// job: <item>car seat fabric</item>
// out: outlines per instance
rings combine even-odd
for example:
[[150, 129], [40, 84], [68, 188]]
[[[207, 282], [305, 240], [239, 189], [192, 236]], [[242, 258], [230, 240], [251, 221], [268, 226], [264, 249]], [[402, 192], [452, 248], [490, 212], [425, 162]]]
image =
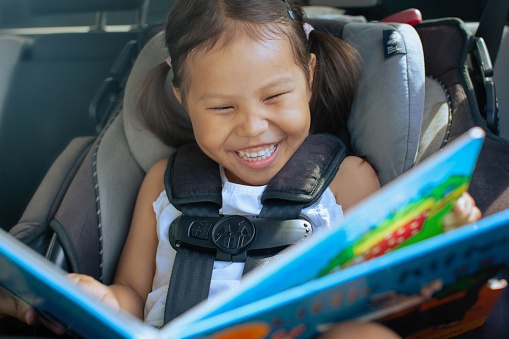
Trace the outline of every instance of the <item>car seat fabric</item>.
[[[374, 166], [382, 185], [386, 184], [413, 166], [415, 162], [418, 148], [424, 103], [425, 78], [424, 73], [424, 58], [419, 37], [413, 27], [403, 24], [347, 23], [343, 30], [343, 38], [358, 49], [363, 59], [362, 76], [360, 84], [348, 124], [353, 149], [357, 154], [366, 156], [367, 160]], [[385, 59], [384, 54], [383, 31], [392, 30], [399, 32], [407, 54], [398, 54]]]
[[66, 192], [78, 169], [81, 164], [86, 153], [95, 139], [94, 137], [80, 137], [72, 140], [66, 148], [59, 156], [52, 165], [50, 169], [24, 212], [17, 225], [10, 230], [11, 234], [29, 244], [37, 251], [41, 253], [45, 253], [48, 239], [42, 234], [47, 232], [46, 226], [48, 225], [59, 207]]
[[440, 80], [450, 95], [451, 113], [450, 140], [454, 139], [473, 126], [482, 126], [486, 133], [486, 138], [474, 172], [469, 191], [484, 215], [490, 215], [505, 209], [509, 200], [509, 190], [507, 186], [507, 175], [509, 168], [506, 155], [509, 151], [509, 142], [496, 136], [487, 128], [486, 123], [479, 111], [478, 102], [473, 89], [474, 88], [466, 60], [472, 43], [469, 39], [468, 31], [460, 20], [453, 19], [427, 21], [417, 27], [425, 53], [425, 60], [427, 67], [427, 72]]
[[419, 163], [445, 145], [447, 141], [452, 117], [450, 97], [447, 90], [443, 84], [435, 78], [431, 76], [426, 76], [425, 83], [425, 101], [423, 113], [421, 132], [416, 163]]
[[113, 122], [106, 132], [97, 148], [97, 154], [95, 162], [96, 170], [96, 199], [98, 214], [98, 226], [101, 230], [102, 239], [102, 267], [103, 281], [108, 282], [112, 281], [119, 257], [125, 241], [130, 224], [138, 189], [146, 172], [136, 160], [128, 144], [124, 130], [124, 117], [120, 114]]
[[[174, 149], [166, 145], [150, 131], [145, 128], [137, 115], [136, 101], [137, 101], [140, 84], [147, 72], [157, 65], [165, 61], [168, 55], [168, 52], [164, 45], [164, 32], [159, 32], [151, 39], [147, 43], [139, 55], [134, 65], [126, 85], [124, 100], [124, 108], [123, 112], [125, 133], [129, 147], [134, 157], [146, 173], [156, 161], [168, 157]], [[173, 101], [176, 110], [183, 110], [174, 97], [173, 92], [169, 90], [168, 94]], [[168, 76], [170, 80], [173, 74], [171, 70]]]

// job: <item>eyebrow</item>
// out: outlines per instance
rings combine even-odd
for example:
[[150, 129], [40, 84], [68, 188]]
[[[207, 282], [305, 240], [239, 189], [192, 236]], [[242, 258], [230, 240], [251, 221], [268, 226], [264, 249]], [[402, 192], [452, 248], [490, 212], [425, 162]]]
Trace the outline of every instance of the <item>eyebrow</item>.
[[[290, 83], [294, 82], [294, 78], [290, 76], [286, 75], [279, 77], [276, 78], [264, 85], [261, 89], [265, 89], [274, 87], [288, 83]], [[205, 93], [198, 98], [198, 101], [203, 101], [211, 99], [224, 99], [229, 97], [229, 95], [225, 94], [209, 92]]]

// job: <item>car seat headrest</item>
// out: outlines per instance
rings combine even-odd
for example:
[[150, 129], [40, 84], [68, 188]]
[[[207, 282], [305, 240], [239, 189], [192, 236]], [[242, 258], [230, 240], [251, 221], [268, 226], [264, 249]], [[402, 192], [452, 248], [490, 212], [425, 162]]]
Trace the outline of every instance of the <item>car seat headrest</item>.
[[[424, 65], [422, 49], [418, 35], [412, 27], [404, 24], [366, 23], [351, 22], [343, 25], [343, 38], [358, 49], [363, 59], [363, 69], [358, 93], [353, 106], [348, 126], [351, 136], [351, 144], [356, 154], [363, 156], [376, 168], [381, 184], [387, 183], [413, 166], [416, 157], [422, 121], [422, 113], [424, 105]], [[163, 43], [162, 31], [149, 41], [135, 63], [127, 84], [124, 101], [125, 131], [130, 148], [135, 158], [146, 172], [155, 161], [168, 157], [173, 150], [165, 145], [150, 132], [143, 127], [135, 113], [135, 95], [139, 81], [145, 73], [166, 59], [167, 53]], [[399, 44], [406, 49], [406, 54], [399, 54], [386, 58], [384, 54], [383, 31], [395, 31], [400, 39]]]
[[[363, 63], [361, 79], [348, 124], [351, 137], [351, 145], [356, 154], [364, 156], [377, 171], [380, 182], [384, 185], [413, 166], [416, 159], [420, 135], [424, 105], [425, 76], [423, 51], [419, 36], [413, 27], [405, 24], [363, 23], [345, 23], [342, 35], [343, 39], [356, 47], [363, 59]], [[399, 48], [402, 54], [396, 53], [385, 57], [384, 48]], [[391, 45], [390, 37], [396, 45]], [[384, 33], [387, 38], [384, 42]]]
[[168, 55], [167, 50], [164, 45], [164, 32], [160, 32], [151, 39], [144, 47], [140, 53], [130, 73], [126, 86], [124, 98], [124, 127], [127, 140], [130, 149], [135, 159], [146, 173], [156, 161], [169, 157], [168, 156], [175, 150], [165, 144], [142, 124], [136, 111], [136, 107], [137, 93], [139, 92], [140, 84], [146, 73], [159, 64], [165, 61]]

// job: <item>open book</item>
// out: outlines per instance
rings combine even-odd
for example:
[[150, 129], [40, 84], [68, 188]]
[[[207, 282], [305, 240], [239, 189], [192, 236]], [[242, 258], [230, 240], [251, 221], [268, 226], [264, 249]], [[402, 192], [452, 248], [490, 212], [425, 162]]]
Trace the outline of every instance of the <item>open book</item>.
[[320, 233], [304, 243], [291, 247], [268, 265], [250, 272], [243, 280], [238, 289], [225, 293], [210, 301], [202, 303], [159, 330], [153, 328], [126, 314], [110, 311], [108, 307], [89, 297], [65, 277], [65, 273], [50, 264], [4, 232], [0, 232], [0, 284], [31, 304], [48, 317], [66, 324], [69, 330], [87, 338], [271, 338], [292, 337], [307, 338], [327, 329], [330, 324], [351, 319], [366, 321], [387, 319], [406, 310], [415, 309], [440, 294], [462, 286], [463, 291], [474, 283], [481, 286], [499, 269], [509, 263], [509, 210], [483, 219], [477, 223], [444, 233], [441, 220], [450, 210], [459, 196], [467, 189], [485, 133], [479, 128], [474, 128], [349, 211], [340, 225], [332, 230]]

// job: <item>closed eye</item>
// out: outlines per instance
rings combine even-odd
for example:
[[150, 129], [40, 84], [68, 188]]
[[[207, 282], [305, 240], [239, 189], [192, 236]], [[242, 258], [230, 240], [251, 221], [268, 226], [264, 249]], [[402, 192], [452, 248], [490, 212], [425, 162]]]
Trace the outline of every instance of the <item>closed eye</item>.
[[212, 107], [208, 109], [211, 110], [219, 112], [222, 112], [227, 111], [233, 109], [233, 106], [220, 106], [216, 107]]
[[287, 93], [280, 93], [269, 97], [266, 99], [264, 100], [267, 101], [271, 101], [275, 100], [279, 98], [285, 94]]

